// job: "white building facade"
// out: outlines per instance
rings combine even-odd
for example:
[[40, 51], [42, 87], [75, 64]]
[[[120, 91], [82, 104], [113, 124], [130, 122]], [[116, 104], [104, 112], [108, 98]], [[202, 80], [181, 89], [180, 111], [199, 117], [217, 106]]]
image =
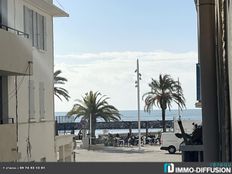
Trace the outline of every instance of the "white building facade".
[[53, 36], [53, 17], [64, 17], [69, 15], [54, 5], [52, 0], [0, 0], [0, 77], [0, 161], [57, 161], [55, 137], [54, 102], [53, 85], [54, 59]]

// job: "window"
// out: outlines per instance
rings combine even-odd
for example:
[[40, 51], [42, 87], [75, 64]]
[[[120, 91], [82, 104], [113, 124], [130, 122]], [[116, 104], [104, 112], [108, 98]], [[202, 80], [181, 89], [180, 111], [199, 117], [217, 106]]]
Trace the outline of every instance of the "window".
[[33, 80], [29, 80], [29, 115], [32, 120], [35, 116], [35, 87], [34, 82]]
[[3, 25], [1, 24], [6, 25], [7, 25], [7, 17], [8, 19], [7, 10], [8, 12], [7, 7], [7, 0], [0, 0], [0, 24]]
[[25, 7], [24, 8], [24, 32], [28, 34], [29, 34], [29, 38], [32, 39], [32, 43], [33, 41], [33, 36], [32, 38], [33, 34], [33, 19], [32, 17], [33, 11]]
[[45, 50], [45, 17], [41, 15], [37, 14], [37, 19], [38, 35], [38, 48], [42, 50]]
[[10, 123], [10, 121], [13, 123], [14, 121], [12, 117], [11, 119], [8, 116], [8, 77], [6, 76], [0, 76], [0, 124]]
[[41, 82], [39, 84], [39, 102], [40, 114], [40, 118], [43, 119], [45, 118], [45, 91], [44, 84], [45, 83]]
[[45, 17], [34, 11], [24, 6], [24, 32], [29, 34], [29, 37], [32, 41], [32, 45], [37, 48], [43, 50], [45, 50], [46, 36], [46, 21]]
[[32, 29], [33, 36], [32, 34], [33, 44], [33, 46], [37, 48], [38, 48], [38, 33], [37, 18], [37, 13], [33, 11], [32, 12], [32, 27], [33, 31]]

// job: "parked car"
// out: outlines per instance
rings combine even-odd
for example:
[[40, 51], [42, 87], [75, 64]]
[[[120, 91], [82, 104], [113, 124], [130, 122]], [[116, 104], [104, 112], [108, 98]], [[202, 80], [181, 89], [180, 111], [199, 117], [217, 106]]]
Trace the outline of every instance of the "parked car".
[[162, 133], [161, 138], [161, 145], [160, 149], [162, 150], [166, 150], [171, 154], [175, 154], [176, 151], [179, 151], [180, 144], [183, 142], [183, 138], [178, 138], [175, 134], [174, 132], [164, 132], [166, 133]]

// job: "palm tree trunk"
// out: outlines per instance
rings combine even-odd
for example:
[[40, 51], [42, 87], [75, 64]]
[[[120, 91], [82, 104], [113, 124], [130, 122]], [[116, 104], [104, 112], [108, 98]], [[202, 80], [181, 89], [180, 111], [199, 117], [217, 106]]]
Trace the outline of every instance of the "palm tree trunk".
[[146, 121], [146, 140], [148, 137], [148, 121]]
[[162, 109], [162, 122], [163, 132], [166, 132], [166, 128], [165, 117], [165, 109]]
[[92, 130], [91, 134], [92, 140], [92, 144], [95, 144], [95, 137], [96, 123], [96, 119], [94, 118], [92, 118], [92, 127], [91, 132]]
[[129, 133], [131, 137], [132, 134], [132, 122], [129, 122]]

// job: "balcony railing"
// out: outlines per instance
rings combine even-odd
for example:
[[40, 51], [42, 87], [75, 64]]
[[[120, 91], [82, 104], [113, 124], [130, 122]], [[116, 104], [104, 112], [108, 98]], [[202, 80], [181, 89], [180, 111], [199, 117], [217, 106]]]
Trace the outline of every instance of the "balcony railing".
[[26, 33], [13, 28], [5, 25], [4, 24], [0, 24], [0, 28], [5, 30], [8, 31], [12, 31], [16, 33], [17, 35], [22, 36], [26, 38], [29, 38], [29, 34]]

